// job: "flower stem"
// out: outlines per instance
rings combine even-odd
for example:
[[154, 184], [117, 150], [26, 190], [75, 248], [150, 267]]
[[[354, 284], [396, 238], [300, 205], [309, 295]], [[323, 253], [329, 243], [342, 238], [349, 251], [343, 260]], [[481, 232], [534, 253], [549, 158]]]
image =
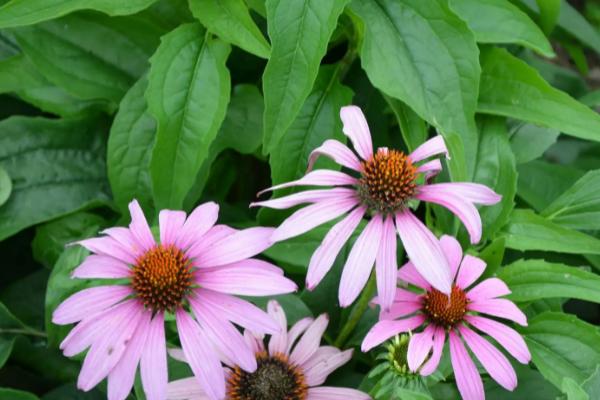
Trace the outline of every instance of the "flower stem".
[[334, 343], [334, 346], [338, 348], [342, 348], [349, 336], [354, 330], [368, 307], [369, 301], [372, 299], [375, 292], [376, 286], [375, 274], [372, 273], [367, 284], [358, 301], [352, 310], [347, 320]]
[[22, 329], [14, 328], [16, 329], [2, 328], [0, 330], [0, 334], [21, 334], [40, 337], [46, 338], [47, 336], [46, 332], [39, 331], [32, 329]]

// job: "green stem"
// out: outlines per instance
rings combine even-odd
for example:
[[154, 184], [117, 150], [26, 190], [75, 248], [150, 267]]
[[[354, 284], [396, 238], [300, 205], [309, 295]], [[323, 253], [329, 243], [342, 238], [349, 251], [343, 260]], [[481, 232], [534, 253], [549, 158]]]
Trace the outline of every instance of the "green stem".
[[47, 334], [44, 332], [39, 331], [32, 329], [22, 329], [16, 328], [14, 329], [0, 329], [0, 334], [6, 333], [9, 334], [21, 334], [40, 337], [47, 338]]
[[354, 330], [368, 307], [370, 299], [371, 300], [375, 292], [376, 286], [375, 274], [373, 273], [370, 278], [357, 303], [352, 310], [347, 320], [334, 343], [334, 346], [338, 348], [342, 348], [349, 336]]

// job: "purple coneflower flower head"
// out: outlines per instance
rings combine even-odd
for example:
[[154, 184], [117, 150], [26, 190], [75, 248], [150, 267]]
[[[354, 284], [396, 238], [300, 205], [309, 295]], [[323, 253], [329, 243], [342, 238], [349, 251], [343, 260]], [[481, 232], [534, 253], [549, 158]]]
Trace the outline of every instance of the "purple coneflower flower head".
[[132, 221], [128, 228], [118, 227], [105, 230], [103, 236], [77, 242], [92, 252], [73, 272], [73, 278], [107, 280], [106, 285], [85, 289], [66, 299], [53, 313], [53, 322], [59, 325], [77, 323], [60, 346], [66, 356], [73, 356], [89, 348], [78, 379], [78, 388], [88, 391], [108, 376], [108, 399], [113, 400], [125, 399], [132, 388], [138, 364], [146, 397], [150, 400], [165, 399], [168, 380], [164, 320], [167, 313], [174, 314], [183, 350], [198, 381], [213, 398], [223, 398], [225, 394], [225, 379], [220, 359], [221, 355], [233, 360], [244, 370], [252, 372], [258, 367], [251, 349], [232, 323], [264, 333], [277, 333], [280, 327], [266, 312], [234, 295], [260, 296], [287, 293], [296, 290], [296, 285], [285, 277], [278, 267], [252, 257], [269, 247], [272, 229], [257, 227], [238, 231], [223, 225], [215, 225], [218, 215], [218, 206], [212, 202], [200, 205], [187, 217], [183, 211], [162, 210], [159, 215], [160, 243], [156, 242], [136, 200], [129, 205]]
[[294, 213], [277, 228], [272, 237], [272, 241], [281, 241], [304, 233], [319, 225], [345, 215], [328, 233], [311, 258], [305, 284], [310, 291], [317, 285], [331, 268], [337, 255], [365, 215], [371, 217], [351, 250], [343, 270], [339, 292], [340, 305], [345, 308], [355, 300], [365, 285], [375, 263], [378, 291], [383, 307], [388, 308], [392, 304], [397, 281], [396, 236], [397, 231], [409, 257], [417, 269], [435, 288], [447, 294], [451, 291], [447, 262], [435, 236], [413, 213], [408, 205], [411, 200], [431, 202], [444, 206], [458, 216], [467, 228], [472, 244], [481, 239], [482, 222], [474, 203], [492, 205], [502, 198], [486, 186], [472, 183], [448, 183], [430, 184], [426, 181], [441, 171], [441, 162], [437, 159], [425, 160], [448, 152], [442, 136], [432, 138], [407, 155], [403, 151], [380, 148], [374, 153], [369, 129], [362, 111], [356, 106], [342, 107], [340, 114], [344, 132], [350, 139], [359, 157], [345, 145], [335, 140], [328, 140], [312, 152], [309, 161], [309, 171], [319, 155], [327, 156], [349, 170], [351, 174], [329, 170], [314, 170], [298, 180], [275, 186], [266, 190], [273, 190], [295, 186], [335, 186], [327, 189], [309, 190], [283, 197], [252, 204], [277, 209], [285, 209], [305, 203], [311, 204]]
[[[281, 331], [271, 335], [267, 345], [264, 341], [264, 334], [251, 330], [245, 330], [244, 336], [249, 346], [253, 349], [258, 367], [254, 372], [249, 372], [230, 361], [224, 370], [227, 377], [227, 400], [369, 400], [370, 396], [357, 390], [347, 388], [322, 386], [329, 374], [349, 361], [352, 356], [352, 350], [343, 351], [331, 346], [320, 346], [321, 338], [328, 325], [328, 317], [324, 314], [315, 319], [306, 317], [295, 323], [288, 332], [286, 316], [279, 304], [273, 300], [268, 303], [268, 312], [278, 323]], [[167, 400], [216, 400], [211, 396], [207, 395], [203, 387], [194, 378], [187, 378], [169, 383]], [[178, 350], [172, 350], [170, 355], [185, 362], [187, 357]]]
[[463, 340], [492, 378], [505, 388], [512, 391], [517, 385], [516, 373], [503, 353], [482, 337], [481, 333], [489, 335], [521, 363], [527, 364], [532, 357], [521, 335], [506, 325], [481, 314], [513, 321], [522, 326], [527, 326], [526, 316], [516, 305], [507, 299], [499, 298], [511, 292], [504, 282], [497, 278], [488, 278], [469, 289], [482, 274], [486, 266], [482, 260], [470, 255], [463, 256], [461, 247], [455, 239], [449, 236], [443, 236], [439, 242], [447, 257], [453, 284], [450, 297], [431, 286], [417, 270], [412, 262], [405, 264], [399, 271], [399, 278], [421, 289], [423, 293], [419, 294], [397, 287], [394, 303], [389, 311], [382, 311], [379, 322], [369, 331], [362, 344], [362, 350], [367, 351], [391, 337], [403, 332], [419, 330], [410, 340], [406, 359], [410, 370], [425, 376], [434, 372], [439, 364], [447, 333], [449, 338], [450, 354], [457, 384], [462, 397], [467, 400], [484, 399], [483, 384], [476, 367], [464, 346]]

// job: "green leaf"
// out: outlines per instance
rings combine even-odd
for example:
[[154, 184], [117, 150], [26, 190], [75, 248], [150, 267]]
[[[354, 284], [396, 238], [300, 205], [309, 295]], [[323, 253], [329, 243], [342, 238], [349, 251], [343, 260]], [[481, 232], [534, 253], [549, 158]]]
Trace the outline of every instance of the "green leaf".
[[71, 383], [70, 384], [66, 384], [56, 388], [44, 394], [41, 400], [105, 400], [107, 395], [103, 393], [98, 389], [87, 392], [84, 392], [78, 389], [75, 384]]
[[10, 338], [8, 338], [0, 337], [0, 368], [2, 368], [5, 364], [9, 357], [13, 349], [15, 339], [14, 337]]
[[485, 395], [487, 400], [521, 400], [525, 399], [532, 400], [543, 400], [556, 399], [560, 393], [556, 388], [546, 381], [542, 375], [537, 370], [533, 369], [528, 366], [519, 364], [512, 364], [515, 370], [518, 378], [518, 385], [514, 391], [509, 392], [491, 379], [487, 380], [484, 384]]
[[582, 386], [591, 399], [596, 399], [600, 397], [600, 366], [598, 366], [593, 374], [583, 382]]
[[269, 58], [270, 50], [270, 45], [252, 19], [248, 9], [243, 0], [190, 0], [190, 8], [193, 14], [207, 29], [221, 37], [224, 40], [237, 46], [259, 57], [265, 58]]
[[39, 400], [39, 398], [34, 394], [23, 391], [13, 389], [5, 388], [0, 388], [0, 400]]
[[106, 128], [103, 120], [94, 118], [67, 120], [57, 120], [40, 118], [12, 117], [0, 122], [0, 164], [9, 174], [13, 181], [13, 192], [7, 202], [0, 207], [0, 240], [5, 238], [29, 226], [55, 218], [87, 207], [100, 204], [109, 200], [105, 174], [103, 132]]
[[335, 28], [339, 16], [349, 0], [313, 0], [299, 1], [267, 0], [266, 6], [267, 12], [268, 31], [272, 46], [271, 54], [263, 75], [263, 92], [265, 98], [263, 152], [270, 153], [279, 142], [299, 113], [305, 100], [310, 93], [318, 73], [320, 62], [326, 52], [328, 42]]
[[561, 264], [547, 262], [543, 260], [519, 260], [499, 270], [497, 274], [509, 287], [512, 292], [509, 296], [512, 301], [523, 302], [532, 301], [545, 298], [571, 298], [600, 303], [600, 276], [591, 272], [582, 269]]
[[600, 240], [592, 236], [560, 226], [536, 214], [532, 210], [517, 209], [512, 212], [509, 223], [505, 228], [506, 247], [522, 251], [533, 250], [537, 250], [568, 253], [573, 254], [600, 254]]
[[542, 31], [529, 17], [517, 7], [505, 0], [450, 0], [450, 6], [468, 25], [475, 35], [477, 41], [481, 43], [516, 43], [530, 48], [544, 56], [551, 57], [555, 56], [551, 45]]
[[600, 141], [600, 115], [563, 92], [553, 88], [533, 69], [524, 62], [513, 56], [504, 49], [491, 48], [483, 51], [481, 56], [482, 72], [478, 111], [484, 113], [508, 116], [556, 129], [566, 134], [588, 140]]
[[0, 165], [0, 206], [2, 206], [9, 198], [12, 191], [12, 182], [9, 175], [4, 168]]
[[225, 64], [230, 48], [227, 44], [211, 37], [197, 24], [184, 24], [162, 38], [161, 45], [151, 59], [151, 67], [146, 95], [150, 114], [156, 119], [158, 126], [155, 145], [153, 149], [150, 164], [150, 171], [154, 192], [155, 205], [157, 209], [168, 208], [180, 209], [186, 195], [193, 185], [198, 171], [208, 156], [210, 146], [217, 134], [225, 115], [230, 93], [230, 76]]
[[143, 209], [150, 214], [152, 209], [152, 190], [150, 174], [150, 150], [155, 140], [156, 123], [148, 111], [144, 94], [149, 84], [145, 75], [129, 90], [121, 102], [111, 128], [107, 148], [107, 160], [108, 176], [111, 186], [114, 199], [122, 213], [127, 213], [128, 203], [133, 199], [137, 199]]
[[555, 143], [560, 133], [558, 130], [547, 128], [532, 124], [522, 123], [513, 129], [510, 139], [510, 144], [516, 160], [518, 164], [526, 163], [542, 156], [547, 149]]
[[575, 229], [590, 230], [595, 230], [600, 229], [600, 196], [597, 195], [600, 191], [600, 169], [588, 172], [560, 196], [553, 201], [541, 214], [548, 219], [560, 225]]
[[556, 312], [545, 312], [531, 319], [527, 328], [520, 329], [524, 335], [532, 356], [533, 362], [544, 377], [561, 390], [563, 378], [567, 377], [573, 379], [578, 385], [594, 372], [600, 361], [600, 333], [596, 327], [580, 320], [574, 316]]
[[133, 14], [151, 5], [157, 0], [71, 0], [67, 1], [63, 0], [13, 0], [0, 8], [0, 28], [4, 28], [35, 24], [47, 20], [63, 16], [77, 10], [90, 9], [100, 11], [112, 16], [119, 15]]
[[499, 237], [493, 241], [480, 252], [478, 256], [481, 259], [486, 263], [486, 269], [482, 275], [480, 280], [490, 277], [494, 276], [500, 267], [501, 267], [505, 252], [506, 246], [504, 237]]
[[426, 141], [428, 136], [428, 125], [409, 107], [404, 103], [398, 100], [388, 96], [384, 96], [385, 99], [395, 116], [401, 131], [402, 137], [406, 145], [409, 152], [413, 151], [420, 145]]
[[360, 51], [362, 65], [373, 85], [387, 95], [401, 100], [407, 104], [421, 117], [441, 131], [445, 138], [452, 157], [449, 166], [453, 180], [466, 180], [472, 175], [477, 147], [477, 134], [474, 119], [478, 92], [480, 69], [478, 59], [478, 49], [473, 35], [466, 25], [449, 9], [445, 0], [424, 1], [420, 0], [354, 0], [349, 7], [364, 23], [364, 40]]
[[562, 382], [562, 390], [567, 396], [567, 400], [589, 400], [589, 397], [583, 388], [573, 379], [569, 377], [565, 377]]
[[540, 24], [546, 34], [550, 34], [554, 28], [558, 21], [560, 14], [561, 4], [564, 0], [535, 0], [537, 5], [539, 9], [540, 19]]

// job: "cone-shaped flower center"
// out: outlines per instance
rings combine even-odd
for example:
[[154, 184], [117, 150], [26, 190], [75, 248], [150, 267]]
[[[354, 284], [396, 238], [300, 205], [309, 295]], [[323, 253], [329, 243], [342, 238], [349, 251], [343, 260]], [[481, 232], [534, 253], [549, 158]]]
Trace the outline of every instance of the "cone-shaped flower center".
[[379, 149], [377, 152], [370, 160], [362, 162], [362, 168], [361, 177], [359, 181], [359, 194], [363, 203], [371, 210], [377, 212], [386, 214], [395, 212], [404, 207], [406, 202], [414, 195], [416, 186], [415, 180], [416, 176], [416, 169], [413, 165], [409, 157], [402, 152], [395, 150]]
[[448, 327], [452, 327], [463, 320], [466, 310], [467, 300], [465, 292], [457, 286], [454, 286], [449, 300], [447, 295], [435, 289], [431, 289], [423, 298], [423, 310], [430, 320], [439, 326]]
[[179, 306], [189, 290], [192, 282], [192, 274], [190, 262], [182, 251], [172, 246], [165, 247], [160, 245], [148, 251], [139, 258], [133, 269], [132, 285], [137, 295], [146, 307], [151, 308], [155, 311], [173, 311]]
[[233, 400], [305, 400], [307, 396], [308, 387], [305, 382], [305, 378], [302, 372], [296, 367], [290, 364], [286, 356], [282, 355], [270, 356], [265, 353], [261, 353], [257, 355], [257, 368], [255, 372], [251, 373], [244, 371], [237, 367], [233, 370], [228, 379], [228, 399]]

